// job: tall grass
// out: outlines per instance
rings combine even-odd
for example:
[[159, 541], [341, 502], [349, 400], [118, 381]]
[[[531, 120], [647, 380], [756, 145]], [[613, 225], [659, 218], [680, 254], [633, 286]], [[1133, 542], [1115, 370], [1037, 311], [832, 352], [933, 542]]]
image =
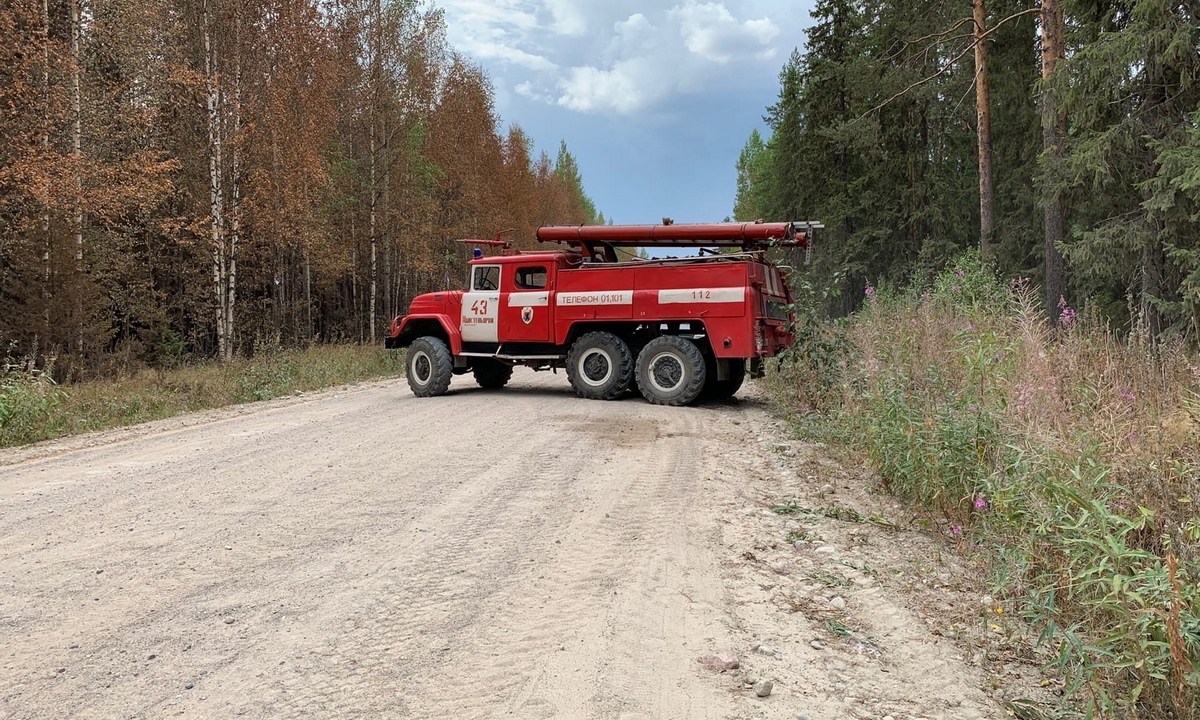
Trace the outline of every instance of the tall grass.
[[205, 364], [166, 370], [146, 370], [132, 376], [104, 381], [91, 381], [69, 386], [56, 386], [49, 373], [10, 363], [0, 373], [0, 447], [19, 445], [83, 432], [129, 425], [195, 411], [279, 397], [361, 380], [403, 375], [403, 355], [392, 351], [354, 346], [316, 346], [304, 351], [285, 351], [270, 353], [227, 365]]
[[773, 376], [774, 392], [803, 429], [835, 436], [866, 456], [887, 491], [904, 499], [968, 553], [985, 559], [995, 590], [1027, 623], [1050, 671], [1063, 679], [1067, 707], [1100, 717], [1193, 718], [1200, 704], [1200, 517], [1200, 361], [1178, 344], [1157, 344], [1138, 333], [1122, 338], [1096, 319], [1067, 307], [1059, 326], [1049, 327], [1028, 283], [1002, 286], [976, 256], [966, 256], [928, 288], [889, 293], [869, 289], [864, 309], [848, 321], [801, 334], [817, 351], [802, 346]]

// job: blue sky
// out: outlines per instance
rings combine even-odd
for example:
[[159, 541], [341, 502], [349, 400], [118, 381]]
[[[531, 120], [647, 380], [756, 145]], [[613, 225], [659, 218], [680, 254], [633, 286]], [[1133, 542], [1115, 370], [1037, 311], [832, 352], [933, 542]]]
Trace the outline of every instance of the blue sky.
[[655, 223], [667, 215], [679, 222], [718, 222], [731, 213], [735, 190], [735, 162], [753, 127], [764, 128], [761, 117], [778, 92], [778, 72], [794, 47], [803, 47], [812, 0], [724, 0], [716, 3], [687, 0], [436, 0], [445, 11], [451, 45], [485, 68], [495, 84], [497, 109], [504, 125], [519, 124], [532, 138], [537, 148], [554, 155], [562, 138], [578, 160], [586, 189], [601, 211], [618, 223]]

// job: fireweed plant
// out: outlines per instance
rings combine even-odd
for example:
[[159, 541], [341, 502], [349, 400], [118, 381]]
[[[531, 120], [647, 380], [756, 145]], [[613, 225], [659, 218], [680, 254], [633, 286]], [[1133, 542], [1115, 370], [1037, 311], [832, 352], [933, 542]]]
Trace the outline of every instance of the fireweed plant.
[[801, 433], [836, 439], [868, 459], [885, 491], [900, 497], [987, 572], [997, 600], [1024, 620], [1029, 645], [1064, 689], [1060, 715], [1082, 712], [1087, 717], [1194, 718], [1200, 708], [1200, 518], [1200, 361], [1180, 343], [1149, 339], [1141, 328], [1119, 335], [1086, 311], [1060, 305], [1060, 321], [1051, 327], [1029, 281], [1004, 284], [974, 254], [968, 254], [936, 277], [932, 285], [895, 292], [871, 286], [859, 312], [847, 321], [815, 328], [807, 317], [795, 352], [778, 365], [770, 380], [775, 395]]

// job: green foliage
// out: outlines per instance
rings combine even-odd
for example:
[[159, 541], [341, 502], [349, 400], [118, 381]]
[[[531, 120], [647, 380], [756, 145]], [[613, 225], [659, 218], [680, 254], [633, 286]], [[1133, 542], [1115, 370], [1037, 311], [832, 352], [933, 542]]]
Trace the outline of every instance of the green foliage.
[[[1191, 5], [1157, 0], [1094, 3], [1065, 0], [1068, 55], [1044, 89], [1053, 90], [1067, 123], [1065, 159], [1045, 155], [1037, 97], [1042, 90], [1036, 17], [1022, 14], [1030, 5], [1004, 0], [988, 3], [995, 227], [991, 258], [1000, 276], [1042, 282], [1044, 261], [1042, 199], [1065, 203], [1068, 294], [1125, 327], [1141, 322], [1151, 334], [1200, 334], [1200, 139], [1196, 109], [1200, 104], [1200, 28]], [[970, 4], [819, 1], [803, 52], [792, 53], [779, 73], [779, 94], [765, 115], [772, 134], [764, 140], [752, 135], [738, 160], [737, 218], [817, 219], [827, 224], [814, 247], [812, 271], [823, 278], [840, 272], [842, 295], [826, 311], [841, 317], [861, 306], [865, 287], [932, 277], [962, 251], [978, 244], [979, 206], [971, 38], [953, 30], [970, 17]]]
[[[1119, 341], [1104, 327], [1079, 320], [1048, 330], [1027, 283], [1005, 289], [994, 272], [972, 252], [953, 261], [930, 285], [892, 294], [873, 291], [865, 308], [848, 321], [826, 325], [848, 344], [838, 381], [826, 391], [824, 413], [816, 420], [800, 389], [812, 381], [799, 367], [781, 364], [771, 380], [779, 396], [791, 410], [799, 431], [838, 438], [866, 456], [886, 491], [904, 499], [989, 574], [995, 595], [1024, 620], [1050, 674], [1062, 678], [1065, 695], [1054, 716], [1190, 718], [1200, 706], [1200, 522], [1190, 504], [1200, 493], [1200, 418], [1195, 357], [1147, 350], [1135, 340]], [[789, 504], [774, 509], [787, 514], [830, 513]]]
[[565, 140], [561, 143], [554, 167], [553, 173], [566, 182], [570, 190], [582, 205], [586, 219], [586, 224], [604, 224], [603, 216], [597, 210], [595, 204], [584, 190], [581, 176], [576, 159], [568, 150]]
[[[841, 317], [861, 305], [865, 287], [885, 281], [902, 282], [920, 272], [935, 271], [972, 241], [975, 213], [973, 163], [972, 111], [968, 105], [945, 102], [945, 96], [961, 96], [969, 89], [973, 71], [956, 67], [896, 98], [900, 90], [938, 72], [937, 55], [906, 46], [902, 39], [937, 33], [957, 20], [947, 6], [933, 3], [866, 5], [846, 0], [823, 0], [817, 4], [804, 53], [795, 52], [780, 71], [780, 92], [765, 116], [772, 133], [761, 152], [750, 142], [739, 161], [739, 176], [756, 162], [766, 166], [752, 177], [750, 204], [768, 219], [811, 219], [823, 221], [827, 228], [816, 236], [811, 273], [824, 279], [839, 275], [841, 292], [825, 310]], [[1024, 123], [1021, 132], [1037, 138], [1037, 124]]]
[[794, 346], [781, 357], [780, 362], [787, 372], [772, 377], [786, 378], [787, 386], [778, 388], [780, 394], [796, 402], [808, 413], [819, 413], [829, 408], [839, 394], [846, 366], [852, 359], [852, 345], [837, 324], [824, 322], [821, 317], [821, 308], [840, 293], [836, 277], [833, 284], [818, 288], [806, 277], [799, 277], [793, 284], [794, 303], [790, 308], [797, 319], [791, 328], [795, 339]]
[[48, 422], [67, 396], [66, 392], [57, 387], [48, 370], [26, 369], [7, 363], [0, 374], [0, 447], [28, 442], [37, 435], [40, 428]]
[[1193, 7], [1161, 0], [1132, 0], [1095, 7], [1088, 2], [1073, 8], [1081, 21], [1069, 24], [1077, 50], [1069, 55], [1054, 84], [1072, 128], [1065, 162], [1053, 171], [1052, 181], [1065, 190], [1074, 230], [1064, 249], [1080, 288], [1110, 314], [1131, 325], [1126, 294], [1138, 298], [1137, 309], [1152, 332], [1191, 332], [1194, 338], [1200, 329], [1195, 274], [1200, 243], [1196, 178], [1200, 172], [1196, 110], [1200, 103], [1200, 30]]
[[933, 285], [932, 298], [947, 307], [973, 314], [1002, 312], [1010, 301], [1008, 291], [1002, 285], [994, 268], [982, 261], [978, 250], [972, 249], [961, 255], [944, 270], [936, 275]]
[[771, 170], [772, 162], [771, 150], [764, 142], [756, 128], [751, 134], [739, 157], [737, 164], [737, 191], [732, 218], [743, 223], [766, 218], [767, 203], [773, 191], [770, 184], [772, 180]]
[[69, 394], [55, 386], [48, 372], [21, 370], [9, 365], [0, 377], [0, 447], [25, 444], [76, 433], [111, 428], [169, 417], [182, 413], [280, 397], [361, 380], [402, 376], [403, 354], [376, 348], [345, 346], [319, 346], [303, 351], [272, 352], [227, 365], [205, 364], [144, 373], [134, 378], [84, 383], [73, 386]]

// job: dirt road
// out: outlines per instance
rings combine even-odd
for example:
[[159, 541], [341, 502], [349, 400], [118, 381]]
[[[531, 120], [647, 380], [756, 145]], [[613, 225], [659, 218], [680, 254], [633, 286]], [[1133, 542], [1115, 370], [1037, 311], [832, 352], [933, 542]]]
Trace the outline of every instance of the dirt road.
[[[636, 400], [608, 403], [576, 400], [562, 377], [518, 372], [507, 391], [485, 393], [460, 377], [444, 399], [416, 400], [400, 380], [194, 416], [0, 455], [0, 717], [5, 718], [777, 718], [1000, 718], [999, 706], [979, 689], [984, 681], [868, 563], [896, 540], [860, 541], [881, 528], [805, 518], [803, 524], [767, 511], [772, 502], [813, 492], [826, 478], [806, 476], [822, 463], [811, 449], [782, 442], [763, 405], [751, 399], [709, 408], [660, 408]], [[696, 660], [719, 650], [740, 655], [742, 669], [718, 674]], [[773, 694], [760, 699], [745, 680], [773, 679]]]

